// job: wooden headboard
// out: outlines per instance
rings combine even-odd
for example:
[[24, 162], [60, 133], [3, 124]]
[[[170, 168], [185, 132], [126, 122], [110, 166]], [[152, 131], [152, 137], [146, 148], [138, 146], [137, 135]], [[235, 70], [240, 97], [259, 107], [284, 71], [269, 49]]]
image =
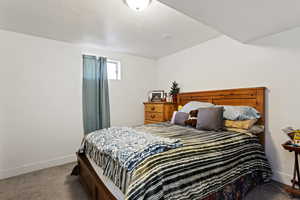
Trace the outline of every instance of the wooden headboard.
[[[210, 102], [216, 105], [225, 105], [246, 106], [250, 106], [254, 108], [260, 112], [261, 118], [258, 123], [265, 126], [265, 87], [258, 87], [256, 88], [250, 88], [228, 89], [222, 90], [204, 91], [194, 92], [182, 93], [178, 94], [178, 105], [184, 105], [189, 102], [192, 101]], [[264, 146], [264, 134], [260, 134], [260, 141]]]

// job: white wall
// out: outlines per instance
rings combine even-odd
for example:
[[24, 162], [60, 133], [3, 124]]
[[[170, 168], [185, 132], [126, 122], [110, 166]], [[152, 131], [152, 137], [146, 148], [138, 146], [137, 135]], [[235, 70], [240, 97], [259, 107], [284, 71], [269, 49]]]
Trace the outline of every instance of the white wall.
[[299, 40], [300, 29], [296, 29], [257, 41], [255, 45], [248, 45], [242, 44], [224, 36], [206, 42], [194, 47], [163, 58], [158, 61], [158, 85], [163, 89], [169, 89], [170, 81], [174, 80], [178, 81], [183, 91], [199, 91], [204, 90], [263, 86], [268, 87], [267, 96], [267, 119], [266, 148], [267, 156], [271, 163], [274, 174], [274, 179], [289, 184], [291, 179], [293, 163], [293, 155], [282, 149], [281, 144], [288, 139], [281, 132], [281, 128], [290, 125], [300, 128], [299, 112], [300, 110], [300, 83], [299, 79], [300, 71], [300, 38]]
[[113, 125], [130, 125], [143, 123], [143, 107], [142, 102], [146, 99], [147, 91], [153, 88], [153, 78], [155, 71], [155, 61], [134, 56], [116, 53], [112, 53], [94, 49], [82, 48], [71, 44], [5, 31], [0, 31], [0, 89], [1, 93], [0, 104], [0, 179], [11, 176], [75, 160], [75, 152], [79, 146], [83, 135], [82, 112], [82, 53], [89, 53], [120, 60], [122, 64], [122, 81], [110, 81], [111, 119]]

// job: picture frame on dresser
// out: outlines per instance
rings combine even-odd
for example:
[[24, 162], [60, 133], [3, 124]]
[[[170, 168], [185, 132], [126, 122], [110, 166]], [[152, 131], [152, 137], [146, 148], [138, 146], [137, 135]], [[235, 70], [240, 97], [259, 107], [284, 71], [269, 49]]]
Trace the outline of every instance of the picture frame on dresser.
[[163, 101], [165, 97], [165, 93], [164, 90], [153, 90], [149, 92], [148, 99], [149, 102], [161, 102]]

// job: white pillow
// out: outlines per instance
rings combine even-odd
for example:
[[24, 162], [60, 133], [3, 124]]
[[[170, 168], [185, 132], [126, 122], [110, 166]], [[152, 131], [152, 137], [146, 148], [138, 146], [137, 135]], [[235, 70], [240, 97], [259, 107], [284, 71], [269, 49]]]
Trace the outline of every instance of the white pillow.
[[260, 114], [255, 108], [247, 106], [222, 106], [224, 107], [224, 111], [223, 115], [225, 119], [232, 120], [245, 120], [258, 119], [261, 117]]
[[179, 111], [181, 112], [190, 113], [190, 111], [200, 109], [198, 108], [209, 107], [213, 107], [214, 105], [214, 104], [206, 102], [190, 101], [192, 102], [190, 102], [183, 106], [183, 108]]
[[175, 124], [175, 118], [177, 111], [174, 111], [172, 117], [170, 124], [171, 122], [171, 124]]

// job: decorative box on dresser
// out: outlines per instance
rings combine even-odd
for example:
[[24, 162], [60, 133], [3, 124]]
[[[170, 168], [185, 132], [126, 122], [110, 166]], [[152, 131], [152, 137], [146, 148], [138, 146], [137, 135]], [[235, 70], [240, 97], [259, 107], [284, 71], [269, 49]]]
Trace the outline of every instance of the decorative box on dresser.
[[163, 122], [171, 120], [173, 112], [174, 112], [176, 108], [176, 104], [167, 102], [144, 102], [144, 112], [145, 116], [144, 119], [144, 123], [147, 124]]

